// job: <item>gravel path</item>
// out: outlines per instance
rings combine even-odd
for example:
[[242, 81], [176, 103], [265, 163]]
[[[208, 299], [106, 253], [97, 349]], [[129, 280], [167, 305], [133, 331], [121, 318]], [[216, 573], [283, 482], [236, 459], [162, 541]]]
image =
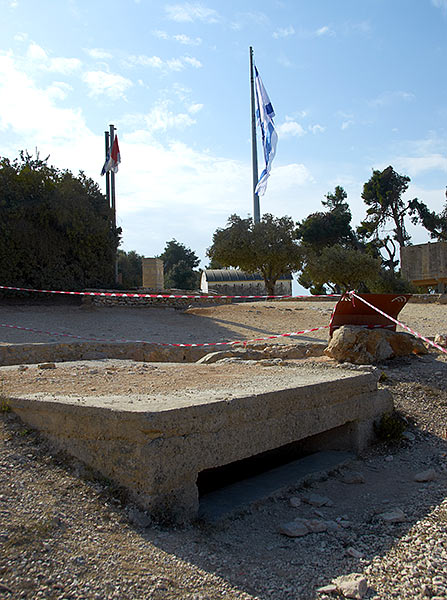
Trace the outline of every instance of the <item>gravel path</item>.
[[[0, 420], [0, 599], [103, 600], [183, 599], [190, 600], [239, 599], [307, 600], [343, 597], [336, 593], [317, 592], [338, 576], [356, 572], [364, 575], [368, 583], [367, 599], [447, 598], [447, 441], [447, 356], [431, 353], [427, 356], [396, 360], [382, 366], [381, 384], [392, 391], [397, 408], [408, 422], [404, 440], [394, 445], [380, 443], [359, 459], [316, 482], [306, 484], [254, 505], [216, 525], [196, 524], [180, 529], [163, 527], [128, 503], [124, 493], [107, 481], [97, 479], [87, 468], [67, 457], [51, 453], [46, 443], [5, 410]], [[303, 310], [278, 312], [267, 304], [262, 310], [257, 304], [236, 313], [237, 307], [223, 314], [222, 307], [213, 309], [219, 329], [226, 320], [224, 333], [248, 331], [250, 327], [269, 332], [296, 323], [327, 318], [327, 305], [279, 307]], [[430, 337], [446, 330], [447, 306], [408, 305], [405, 317], [408, 324]], [[336, 524], [322, 532], [294, 538], [279, 533], [282, 527], [296, 518]], [[197, 316], [203, 328], [187, 335], [216, 334], [212, 311]], [[400, 508], [403, 514], [395, 523], [384, 520], [380, 515]], [[311, 493], [331, 500], [320, 507], [308, 502]], [[88, 324], [91, 329], [103, 327], [101, 310], [94, 311], [100, 317]], [[415, 474], [430, 471], [430, 481], [416, 482]], [[32, 318], [29, 308], [9, 314]], [[150, 319], [149, 310], [135, 309], [141, 318]], [[121, 312], [121, 326], [128, 332], [127, 318]], [[176, 319], [189, 316], [166, 312]], [[188, 332], [170, 330], [169, 335]], [[48, 324], [54, 315], [45, 314]]]

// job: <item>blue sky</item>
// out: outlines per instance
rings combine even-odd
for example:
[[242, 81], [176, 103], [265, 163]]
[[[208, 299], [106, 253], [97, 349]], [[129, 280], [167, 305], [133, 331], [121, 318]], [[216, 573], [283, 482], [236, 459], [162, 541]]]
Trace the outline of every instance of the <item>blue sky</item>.
[[[0, 0], [0, 155], [15, 158], [21, 149], [38, 150], [56, 166], [84, 172], [105, 187], [99, 174], [104, 160], [104, 132], [112, 122], [117, 128], [122, 160], [116, 179], [118, 223], [123, 229], [123, 248], [151, 257], [162, 252], [166, 241], [175, 238], [194, 250], [206, 265], [205, 253], [216, 227], [223, 227], [232, 212], [244, 217], [252, 213], [249, 66], [249, 45], [254, 46], [255, 60], [274, 107], [279, 141], [266, 194], [261, 199], [261, 211], [300, 220], [321, 208], [321, 199], [338, 184], [346, 189], [355, 225], [366, 215], [360, 191], [374, 170], [391, 165], [400, 173], [411, 177], [408, 198], [418, 197], [433, 210], [442, 210], [447, 179], [447, 88], [445, 70], [447, 51], [447, 0], [286, 0], [178, 2], [143, 0]], [[414, 244], [429, 241], [423, 229], [410, 227]]]

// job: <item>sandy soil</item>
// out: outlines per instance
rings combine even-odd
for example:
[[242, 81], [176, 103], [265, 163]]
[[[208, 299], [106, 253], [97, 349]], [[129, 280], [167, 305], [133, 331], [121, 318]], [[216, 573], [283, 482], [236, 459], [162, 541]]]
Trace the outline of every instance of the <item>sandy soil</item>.
[[[328, 325], [335, 302], [298, 301], [278, 302], [258, 302], [189, 309], [182, 311], [166, 308], [136, 308], [120, 307], [88, 308], [71, 305], [28, 304], [14, 305], [0, 303], [0, 343], [24, 343], [68, 341], [73, 338], [63, 336], [71, 335], [89, 339], [113, 340], [119, 339], [166, 343], [197, 343], [248, 340]], [[400, 314], [404, 323], [424, 335], [433, 337], [437, 333], [447, 331], [447, 305], [408, 304]], [[328, 329], [308, 333], [298, 336], [301, 341], [328, 340]], [[10, 328], [5, 325], [32, 328], [35, 332]], [[288, 338], [277, 341], [288, 343]]]

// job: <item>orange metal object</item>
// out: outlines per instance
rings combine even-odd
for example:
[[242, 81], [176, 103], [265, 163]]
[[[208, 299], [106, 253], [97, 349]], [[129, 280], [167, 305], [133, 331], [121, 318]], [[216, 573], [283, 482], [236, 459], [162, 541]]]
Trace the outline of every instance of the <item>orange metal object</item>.
[[[344, 325], [362, 326], [371, 328], [378, 327], [385, 327], [394, 331], [397, 325], [370, 307], [363, 303], [360, 299], [353, 297], [349, 294], [345, 294], [338, 302], [333, 311], [330, 322], [330, 336], [331, 338], [334, 330]], [[411, 294], [356, 294], [385, 313], [396, 319], [398, 314], [406, 304], [411, 296]]]

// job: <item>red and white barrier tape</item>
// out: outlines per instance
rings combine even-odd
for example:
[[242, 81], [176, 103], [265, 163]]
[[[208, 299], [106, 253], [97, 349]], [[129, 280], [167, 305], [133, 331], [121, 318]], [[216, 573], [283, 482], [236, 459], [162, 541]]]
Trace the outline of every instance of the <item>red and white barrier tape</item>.
[[39, 289], [5, 286], [0, 285], [0, 290], [21, 291], [28, 292], [54, 294], [82, 296], [92, 297], [94, 296], [114, 298], [152, 298], [161, 299], [165, 298], [172, 299], [257, 299], [261, 298], [270, 299], [293, 298], [339, 298], [341, 294], [315, 295], [299, 295], [295, 296], [289, 295], [280, 295], [278, 296], [266, 295], [202, 295], [198, 294], [194, 295], [156, 294], [113, 292], [83, 292]]
[[280, 334], [265, 337], [246, 340], [218, 342], [185, 344], [186, 343], [169, 343], [153, 342], [145, 340], [131, 340], [123, 338], [112, 339], [102, 338], [92, 338], [80, 336], [72, 334], [46, 331], [37, 329], [8, 324], [0, 324], [1, 327], [49, 335], [55, 336], [68, 337], [87, 341], [104, 342], [125, 342], [151, 344], [159, 346], [180, 347], [203, 347], [223, 345], [236, 345], [241, 344], [245, 345], [249, 343], [285, 337], [291, 337], [313, 332], [329, 328], [329, 325], [300, 331]]
[[425, 337], [420, 334], [406, 325], [387, 314], [358, 295], [354, 292], [349, 292], [350, 296], [355, 298], [359, 300], [382, 315], [408, 331], [416, 337], [421, 339], [441, 352], [447, 355], [447, 349], [439, 345]]

